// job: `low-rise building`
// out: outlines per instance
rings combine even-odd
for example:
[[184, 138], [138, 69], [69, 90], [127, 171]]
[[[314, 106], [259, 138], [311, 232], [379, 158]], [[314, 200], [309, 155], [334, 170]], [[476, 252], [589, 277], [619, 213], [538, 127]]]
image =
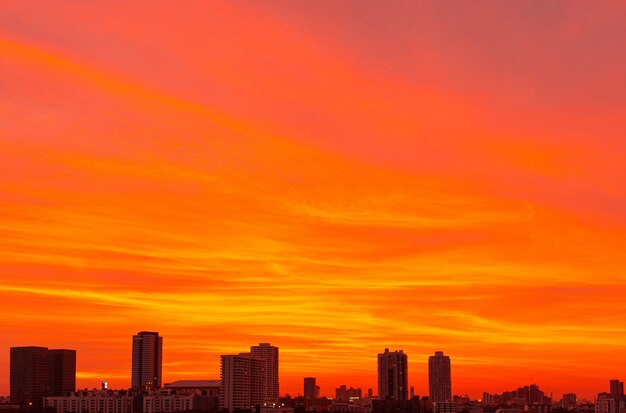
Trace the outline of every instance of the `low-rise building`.
[[3, 413], [17, 413], [21, 411], [20, 405], [18, 404], [13, 404], [4, 402], [0, 402], [0, 412]]
[[214, 393], [218, 390], [212, 389], [203, 389], [183, 386], [181, 387], [149, 392], [117, 391], [106, 390], [98, 391], [84, 391], [72, 393], [66, 396], [44, 397], [44, 407], [55, 409], [57, 413], [174, 413], [192, 410], [200, 410], [210, 412], [218, 412], [218, 398]]
[[327, 409], [328, 413], [364, 413], [364, 409], [362, 405], [344, 402], [335, 402], [330, 405]]
[[197, 396], [193, 394], [176, 394], [161, 392], [161, 394], [151, 394], [143, 397], [143, 404], [142, 413], [169, 413], [182, 412], [194, 409], [194, 400]]
[[44, 406], [48, 408], [52, 408], [56, 409], [57, 413], [133, 413], [133, 405], [134, 397], [132, 394], [124, 392], [102, 391], [84, 391], [71, 393], [67, 396], [53, 396], [44, 398]]
[[186, 392], [198, 392], [204, 396], [214, 396], [219, 397], [220, 393], [220, 388], [221, 380], [181, 380], [166, 384], [165, 385], [165, 389], [177, 392], [177, 393]]
[[260, 413], [294, 413], [294, 408], [290, 407], [280, 406], [281, 407], [275, 406], [263, 406], [261, 407], [260, 408]]
[[435, 402], [433, 406], [433, 413], [457, 413], [457, 403], [455, 402]]

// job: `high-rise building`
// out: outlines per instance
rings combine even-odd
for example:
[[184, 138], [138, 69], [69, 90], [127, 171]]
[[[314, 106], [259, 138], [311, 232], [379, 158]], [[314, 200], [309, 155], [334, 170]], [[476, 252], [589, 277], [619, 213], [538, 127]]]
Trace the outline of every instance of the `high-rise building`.
[[612, 379], [614, 380], [610, 380], [610, 395], [614, 398], [619, 399], [624, 398], [624, 383], [620, 381], [617, 379]]
[[380, 400], [391, 399], [399, 401], [404, 401], [408, 399], [408, 371], [407, 356], [402, 350], [398, 351], [390, 352], [389, 349], [385, 349], [384, 353], [378, 354], [378, 396]]
[[150, 332], [142, 331], [133, 337], [132, 360], [132, 387], [148, 390], [155, 390], [162, 388], [162, 339], [157, 332]]
[[76, 350], [49, 350], [45, 347], [31, 347], [11, 347], [10, 352], [10, 382], [11, 402], [26, 407], [42, 407], [46, 396], [61, 396], [76, 390]]
[[452, 397], [451, 386], [451, 368], [449, 356], [445, 356], [442, 351], [437, 351], [434, 356], [429, 356], [429, 379], [430, 401], [434, 403], [440, 403], [450, 401]]
[[304, 398], [307, 399], [313, 399], [317, 398], [317, 389], [316, 378], [314, 377], [305, 377], [304, 380]]
[[273, 403], [278, 402], [279, 396], [279, 348], [268, 343], [261, 343], [257, 346], [251, 346], [251, 353], [252, 357], [263, 360], [263, 373], [264, 377], [263, 382], [263, 402]]
[[47, 396], [63, 396], [76, 391], [76, 351], [65, 349], [52, 349], [48, 351], [48, 370], [49, 384]]
[[250, 353], [241, 353], [237, 355], [221, 355], [220, 372], [221, 383], [220, 388], [220, 409], [226, 409], [231, 413], [235, 410], [241, 410], [252, 409], [264, 403], [264, 382], [265, 376], [263, 372], [265, 361], [252, 356]]
[[23, 407], [28, 406], [42, 407], [48, 384], [48, 349], [44, 347], [12, 347], [10, 350], [10, 398], [12, 403], [17, 404]]

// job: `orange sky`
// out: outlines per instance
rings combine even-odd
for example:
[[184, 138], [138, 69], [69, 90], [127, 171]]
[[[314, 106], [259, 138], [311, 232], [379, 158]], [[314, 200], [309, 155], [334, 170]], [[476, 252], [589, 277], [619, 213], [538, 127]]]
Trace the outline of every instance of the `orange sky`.
[[219, 354], [243, 351], [262, 340], [281, 347], [281, 393], [301, 394], [303, 376], [316, 376], [325, 395], [341, 384], [376, 388], [376, 354], [385, 348], [402, 349], [409, 354], [409, 381], [419, 395], [427, 395], [427, 356], [442, 349], [452, 358], [453, 392], [479, 397], [483, 391], [500, 392], [534, 381], [557, 398], [571, 390], [586, 398], [607, 389], [609, 378], [626, 379], [626, 191], [624, 165], [626, 157], [626, 6], [617, 2], [393, 2], [184, 2], [36, 2], [17, 0], [0, 4], [0, 393], [8, 393], [9, 346], [32, 345], [78, 349], [78, 386], [95, 387], [105, 377], [114, 388], [130, 385], [131, 335], [141, 330], [158, 330], [164, 337], [164, 380], [219, 377]]

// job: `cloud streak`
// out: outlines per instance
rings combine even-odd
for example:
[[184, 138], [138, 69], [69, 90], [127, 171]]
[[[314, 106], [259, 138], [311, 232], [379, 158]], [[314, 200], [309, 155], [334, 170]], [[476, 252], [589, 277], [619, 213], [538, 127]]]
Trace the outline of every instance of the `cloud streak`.
[[[78, 349], [79, 387], [95, 387], [103, 377], [114, 387], [129, 386], [131, 335], [140, 330], [158, 330], [165, 336], [165, 380], [218, 377], [219, 354], [241, 351], [256, 342], [269, 341], [281, 347], [281, 390], [300, 394], [302, 377], [316, 375], [325, 395], [341, 384], [375, 388], [375, 355], [386, 347], [404, 349], [409, 355], [411, 385], [426, 395], [426, 359], [433, 351], [443, 349], [453, 357], [454, 392], [479, 396], [482, 391], [500, 391], [528, 382], [528, 372], [544, 389], [590, 397], [626, 362], [621, 337], [626, 316], [618, 311], [625, 291], [626, 193], [623, 186], [624, 126], [620, 115], [625, 99], [614, 94], [626, 61], [619, 56], [607, 67], [574, 68], [559, 82], [552, 77], [576, 57], [590, 60], [606, 56], [584, 43], [624, 39], [614, 20], [624, 10], [598, 10], [592, 22], [581, 21], [587, 6], [511, 10], [496, 2], [463, 12], [463, 18], [443, 3], [385, 7], [385, 11], [340, 4], [332, 16], [320, 3], [298, 11], [283, 3], [190, 3], [184, 10], [160, 4], [113, 3], [105, 10], [94, 4], [57, 3], [37, 6], [26, 1], [10, 3], [0, 16], [0, 253], [0, 321], [5, 345], [43, 345]], [[515, 53], [497, 42], [499, 32], [519, 46], [520, 57], [533, 57], [528, 74], [504, 58]], [[522, 27], [517, 13], [528, 13], [537, 31]], [[8, 351], [0, 354], [0, 371], [8, 370]], [[543, 38], [554, 38], [559, 47], [540, 48]], [[593, 88], [571, 83], [578, 78], [592, 80]], [[0, 377], [0, 393], [8, 391], [7, 377]], [[471, 44], [473, 58], [463, 48]]]

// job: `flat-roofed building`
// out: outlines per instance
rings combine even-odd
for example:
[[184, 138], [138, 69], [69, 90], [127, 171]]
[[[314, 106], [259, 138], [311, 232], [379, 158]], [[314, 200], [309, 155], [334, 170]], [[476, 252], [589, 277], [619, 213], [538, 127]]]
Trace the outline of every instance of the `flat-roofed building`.
[[45, 397], [44, 404], [45, 407], [56, 409], [57, 413], [133, 413], [133, 395], [123, 392], [101, 391], [87, 391], [85, 392], [74, 392], [67, 396], [55, 396]]
[[165, 385], [165, 390], [184, 391], [199, 391], [202, 395], [207, 396], [214, 396], [219, 397], [220, 393], [221, 380], [179, 380]]
[[191, 410], [194, 408], [194, 400], [196, 396], [192, 394], [151, 394], [143, 397], [143, 406], [142, 413], [168, 413], [181, 412]]
[[151, 332], [143, 331], [133, 336], [132, 355], [132, 364], [131, 383], [133, 388], [151, 391], [160, 389], [162, 386], [162, 359], [163, 339], [158, 332]]

